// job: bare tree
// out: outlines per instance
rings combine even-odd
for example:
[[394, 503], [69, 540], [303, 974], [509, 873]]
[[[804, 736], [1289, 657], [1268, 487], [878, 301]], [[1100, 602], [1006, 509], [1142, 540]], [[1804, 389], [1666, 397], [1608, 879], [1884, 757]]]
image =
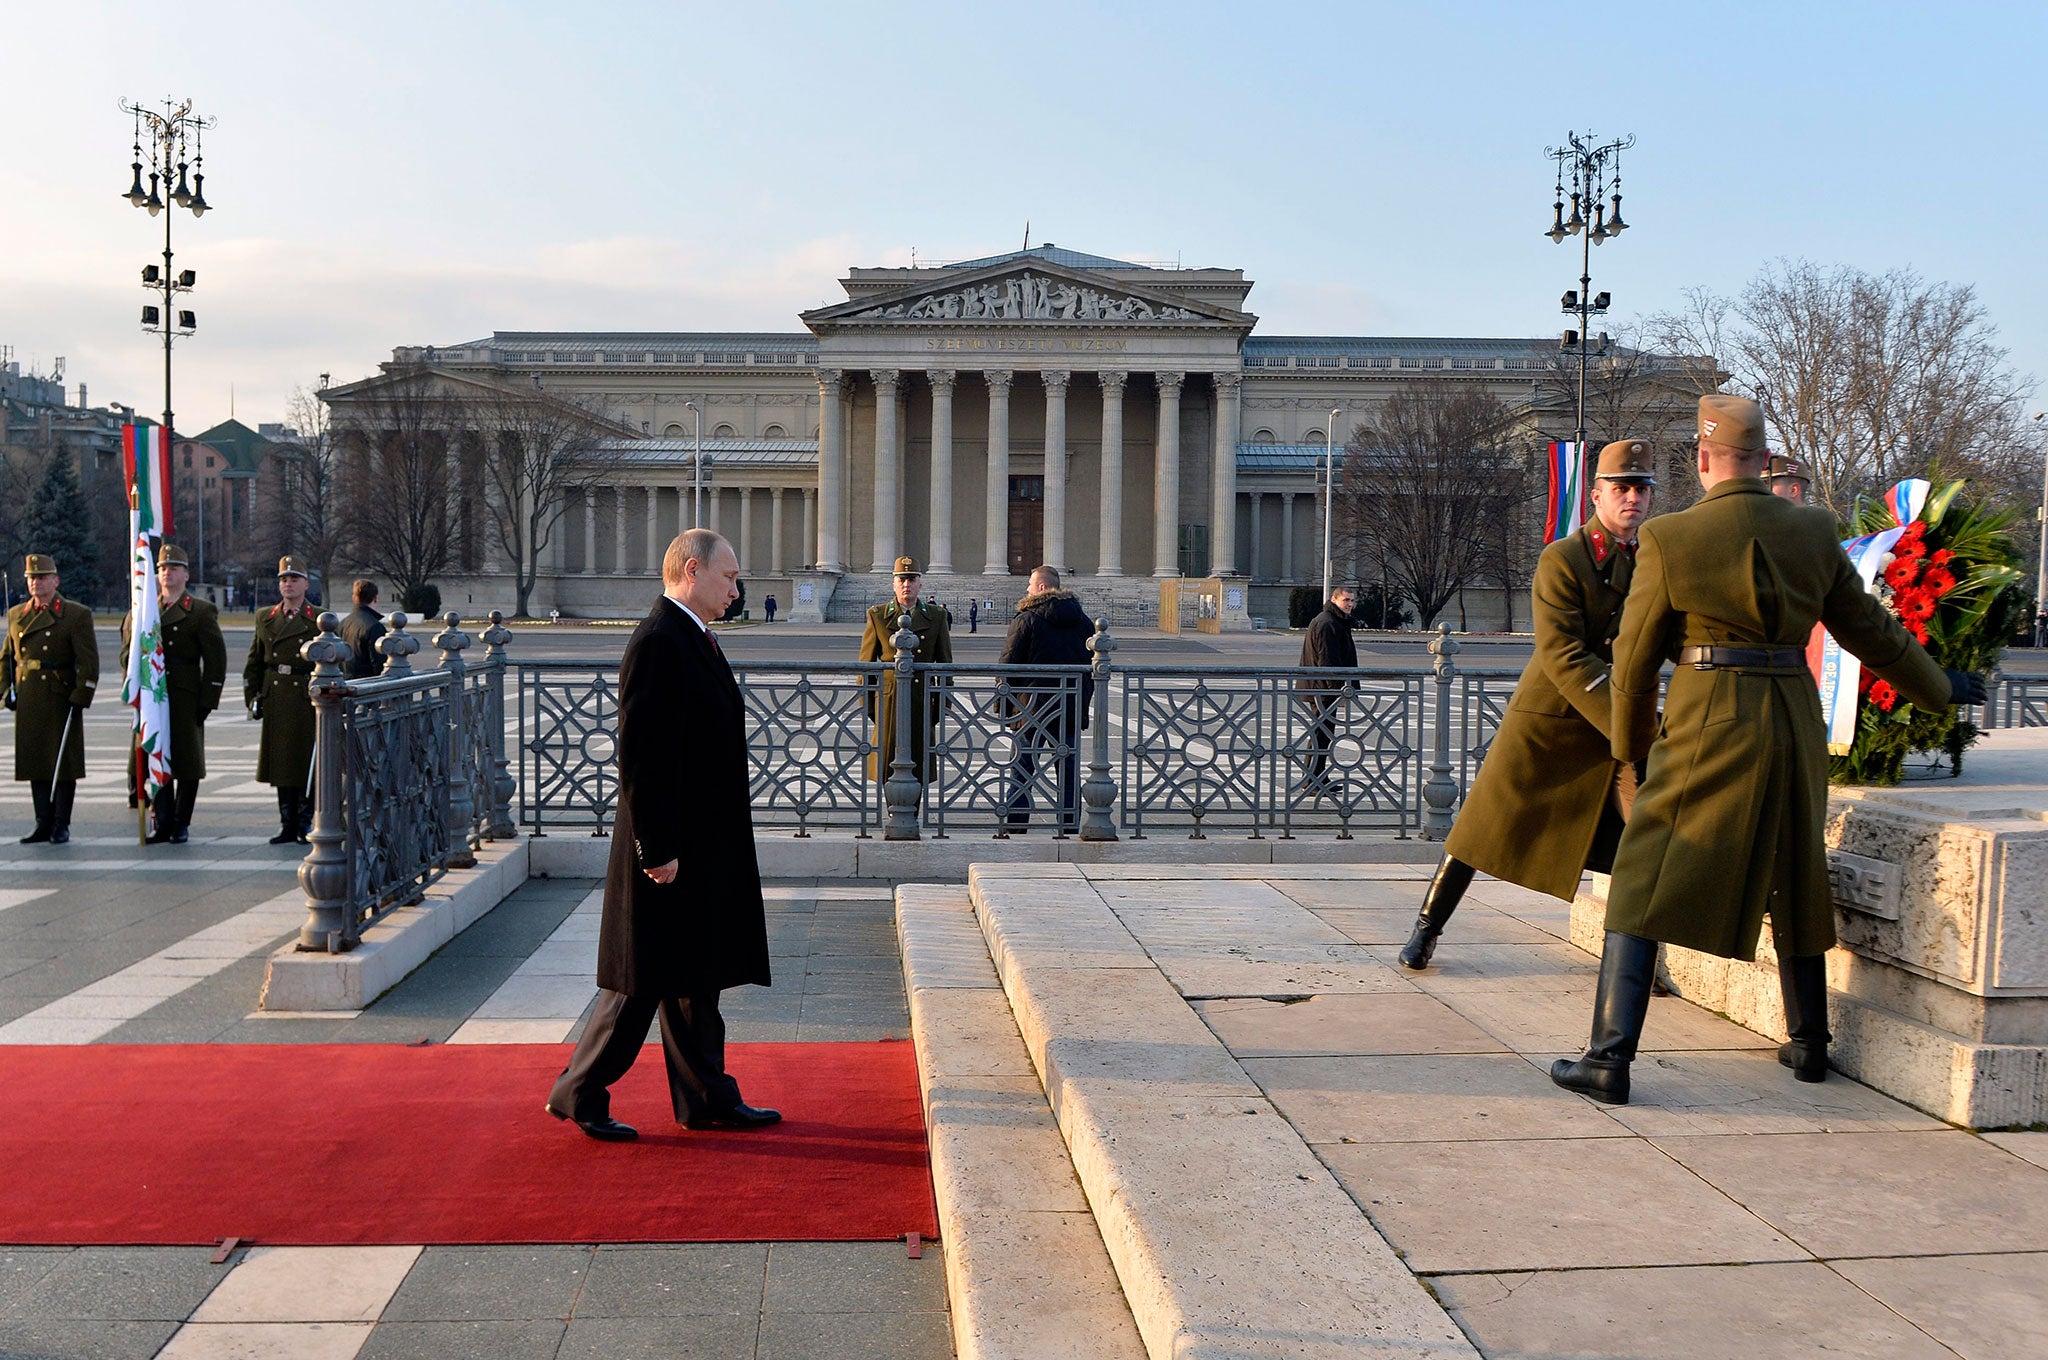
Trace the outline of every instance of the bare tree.
[[391, 579], [402, 598], [447, 569], [456, 546], [451, 530], [451, 450], [466, 427], [464, 408], [424, 366], [388, 370], [388, 379], [349, 402], [343, 425], [332, 434], [343, 446], [338, 457], [346, 552], [371, 572]]
[[[2021, 492], [2023, 404], [2032, 386], [2011, 369], [1984, 310], [1970, 286], [1927, 282], [1908, 269], [1873, 275], [1845, 266], [1825, 269], [1804, 260], [1768, 266], [1734, 300], [1694, 289], [1681, 310], [1654, 318], [1651, 327], [1663, 349], [1718, 356], [1735, 388], [1764, 403], [1777, 449], [1809, 463], [1818, 499], [1846, 517], [1856, 500], [1908, 475], [1972, 476], [1995, 503], [2015, 504]], [[1690, 375], [1699, 391], [1717, 390], [1703, 372]]]
[[265, 556], [293, 555], [305, 561], [330, 602], [336, 599], [331, 578], [334, 564], [343, 554], [351, 526], [343, 507], [343, 442], [332, 426], [330, 412], [317, 393], [300, 386], [287, 398], [287, 421], [297, 435], [272, 450], [276, 463], [273, 484], [282, 512], [271, 528], [273, 541], [265, 546]]
[[1507, 516], [1522, 469], [1519, 450], [1521, 418], [1491, 394], [1477, 387], [1433, 384], [1394, 395], [1380, 409], [1373, 424], [1359, 428], [1347, 445], [1342, 479], [1336, 495], [1333, 531], [1343, 544], [1343, 555], [1363, 562], [1383, 553], [1389, 576], [1402, 594], [1415, 602], [1420, 623], [1427, 628], [1462, 587], [1486, 577], [1498, 520]]
[[509, 387], [471, 397], [469, 411], [479, 442], [477, 451], [489, 492], [484, 498], [498, 543], [514, 575], [517, 617], [527, 617], [543, 554], [572, 499], [580, 499], [584, 489], [616, 480], [616, 459], [605, 452], [603, 440], [633, 433], [572, 400], [542, 390], [537, 376], [531, 389]]

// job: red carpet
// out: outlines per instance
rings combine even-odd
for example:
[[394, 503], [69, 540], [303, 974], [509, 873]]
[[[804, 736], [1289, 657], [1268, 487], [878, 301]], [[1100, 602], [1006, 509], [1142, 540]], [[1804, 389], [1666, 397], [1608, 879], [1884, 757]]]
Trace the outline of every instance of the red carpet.
[[687, 1132], [672, 1121], [660, 1049], [651, 1046], [613, 1094], [613, 1115], [641, 1129], [636, 1144], [601, 1144], [543, 1113], [544, 1097], [570, 1050], [556, 1045], [103, 1045], [0, 1048], [0, 1085], [15, 1101], [0, 1135], [0, 1242], [19, 1244], [192, 1244], [233, 1236], [276, 1245], [876, 1240], [937, 1231], [913, 1045], [890, 1042], [733, 1045], [728, 1062], [749, 1101], [782, 1109], [784, 1123], [763, 1132]]

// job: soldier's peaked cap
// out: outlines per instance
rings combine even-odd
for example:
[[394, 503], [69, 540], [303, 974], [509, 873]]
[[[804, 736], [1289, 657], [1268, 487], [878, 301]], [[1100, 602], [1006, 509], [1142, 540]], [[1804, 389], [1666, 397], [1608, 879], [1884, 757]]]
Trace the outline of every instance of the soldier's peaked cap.
[[1638, 482], [1654, 485], [1656, 480], [1648, 441], [1636, 439], [1625, 439], [1608, 443], [1601, 450], [1597, 460], [1596, 479]]
[[45, 554], [30, 553], [26, 556], [25, 574], [30, 576], [50, 574], [55, 574], [58, 569], [54, 558]]
[[280, 557], [277, 574], [281, 577], [294, 575], [304, 578], [310, 578], [304, 564], [298, 559], [291, 556]]
[[894, 576], [899, 578], [904, 577], [918, 577], [922, 574], [915, 559], [909, 556], [901, 556], [896, 559], [894, 565]]
[[1767, 445], [1763, 409], [1756, 401], [1744, 397], [1722, 394], [1708, 394], [1699, 399], [1697, 432], [1699, 437], [1730, 449], [1752, 453], [1765, 451]]
[[157, 562], [157, 567], [176, 565], [189, 567], [190, 563], [185, 550], [174, 544], [164, 543], [160, 550]]

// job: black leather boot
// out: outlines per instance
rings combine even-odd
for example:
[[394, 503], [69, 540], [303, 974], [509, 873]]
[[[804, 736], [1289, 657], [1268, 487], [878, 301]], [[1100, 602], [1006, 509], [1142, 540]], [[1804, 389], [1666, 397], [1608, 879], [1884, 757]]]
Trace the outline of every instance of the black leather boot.
[[70, 826], [76, 792], [76, 780], [60, 780], [55, 783], [52, 790], [50, 834], [48, 840], [53, 844], [67, 844], [70, 838]]
[[293, 844], [297, 839], [298, 814], [297, 810], [298, 794], [290, 789], [279, 787], [277, 797], [281, 826], [280, 832], [268, 841], [273, 845]]
[[1789, 1041], [1779, 1047], [1779, 1062], [1791, 1068], [1797, 1081], [1816, 1083], [1826, 1080], [1829, 1069], [1827, 1049], [1832, 1037], [1827, 1027], [1827, 981], [1824, 955], [1789, 957], [1780, 954], [1779, 970]]
[[1400, 964], [1415, 971], [1426, 970], [1431, 960], [1440, 934], [1456, 909], [1474, 876], [1474, 867], [1447, 855], [1442, 859], [1430, 885], [1410, 939], [1399, 954]]
[[189, 828], [196, 803], [197, 789], [200, 781], [180, 779], [176, 783], [175, 828], [169, 839], [172, 844], [186, 844], [189, 839]]
[[1589, 1049], [1579, 1060], [1557, 1059], [1550, 1073], [1555, 1084], [1609, 1104], [1628, 1104], [1630, 1089], [1629, 1066], [1635, 1057], [1647, 1010], [1657, 954], [1657, 942], [1611, 930], [1605, 934]]
[[146, 843], [157, 844], [168, 843], [172, 838], [177, 826], [175, 784], [167, 783], [158, 793], [151, 805], [153, 827]]
[[296, 840], [298, 844], [310, 844], [309, 834], [314, 817], [314, 799], [311, 793], [305, 793], [298, 796], [297, 807]]
[[31, 781], [31, 793], [35, 819], [35, 829], [28, 835], [19, 839], [21, 844], [35, 844], [49, 842], [52, 822], [52, 812], [51, 787], [49, 781]]

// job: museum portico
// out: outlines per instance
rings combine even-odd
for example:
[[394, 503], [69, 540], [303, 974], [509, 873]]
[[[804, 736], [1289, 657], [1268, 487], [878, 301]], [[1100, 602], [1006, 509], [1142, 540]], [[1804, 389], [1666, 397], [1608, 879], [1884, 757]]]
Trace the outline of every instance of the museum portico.
[[[928, 563], [929, 584], [949, 595], [1015, 599], [1024, 573], [1043, 560], [1088, 580], [1096, 596], [1157, 600], [1153, 577], [1239, 575], [1264, 591], [1321, 577], [1320, 467], [1327, 428], [1340, 446], [1400, 386], [1450, 380], [1491, 386], [1509, 406], [1528, 406], [1549, 366], [1543, 340], [1255, 336], [1257, 317], [1243, 308], [1253, 285], [1239, 269], [1158, 267], [1045, 246], [955, 264], [848, 270], [843, 302], [802, 313], [803, 333], [503, 333], [457, 346], [399, 347], [384, 374], [326, 393], [337, 419], [396, 370], [439, 372], [452, 381], [536, 383], [585, 403], [639, 438], [613, 437], [600, 450], [609, 483], [571, 497], [545, 556], [535, 607], [599, 613], [637, 600], [667, 538], [693, 516], [700, 428], [706, 482], [704, 519], [734, 541], [753, 592], [790, 591], [808, 569], [816, 605], [840, 615], [887, 591], [877, 579], [903, 553]], [[475, 560], [473, 598], [502, 563]]]

